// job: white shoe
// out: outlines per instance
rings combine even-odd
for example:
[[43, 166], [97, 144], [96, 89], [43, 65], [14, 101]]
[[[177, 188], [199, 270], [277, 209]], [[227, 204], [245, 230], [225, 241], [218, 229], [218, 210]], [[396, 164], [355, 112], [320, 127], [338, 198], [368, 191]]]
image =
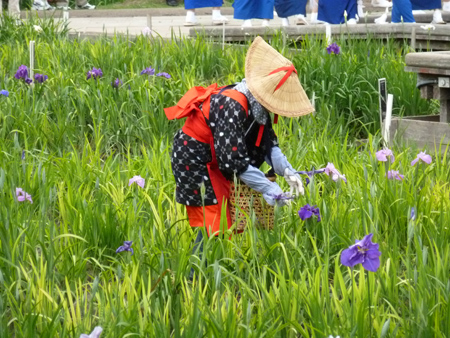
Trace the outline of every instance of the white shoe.
[[311, 21], [310, 19], [311, 24], [326, 24], [326, 22], [319, 20], [318, 19], [318, 14], [317, 12], [313, 12], [312, 14], [311, 12]]
[[289, 25], [289, 19], [287, 18], [281, 18], [281, 22], [283, 27], [288, 27]]
[[247, 27], [252, 27], [252, 23], [251, 19], [247, 20], [244, 20], [243, 24], [240, 26], [244, 28]]
[[88, 3], [86, 3], [86, 4], [82, 6], [78, 6], [78, 4], [76, 7], [77, 9], [92, 10], [96, 8], [96, 6], [95, 5], [91, 5]]
[[264, 27], [269, 27], [270, 23], [269, 24], [269, 19], [263, 19], [262, 24], [261, 26]]
[[188, 10], [186, 14], [186, 19], [184, 23], [184, 26], [194, 26], [198, 24], [197, 20], [196, 19], [195, 12]]
[[68, 6], [58, 6], [55, 8], [66, 11], [70, 10], [72, 9]]
[[374, 20], [375, 24], [387, 24], [387, 15], [385, 12], [383, 15], [378, 18], [377, 18]]
[[40, 3], [38, 2], [34, 2], [31, 7], [32, 10], [38, 10], [36, 11], [44, 10], [44, 6]]
[[450, 2], [443, 2], [442, 5], [442, 10], [445, 12], [450, 12]]
[[308, 25], [308, 21], [307, 23], [306, 19], [304, 15], [299, 15], [297, 16], [296, 25]]
[[217, 17], [213, 17], [212, 21], [213, 25], [218, 25], [227, 24], [229, 22], [228, 18], [227, 18], [224, 16], [221, 15]]
[[372, 6], [375, 7], [392, 7], [392, 2], [390, 2], [386, 0], [372, 0]]
[[44, 8], [46, 10], [54, 10], [57, 9], [53, 6], [52, 6], [46, 2]]
[[445, 24], [447, 23], [443, 20], [441, 11], [437, 9], [436, 9], [433, 14], [433, 19], [431, 23], [432, 24]]
[[347, 22], [347, 25], [356, 25], [357, 23], [357, 22], [355, 18], [351, 18], [353, 19], [349, 19]]
[[222, 15], [220, 9], [218, 11], [217, 9], [212, 11], [212, 24], [215, 25], [220, 25], [228, 23], [228, 19], [226, 17]]
[[198, 25], [198, 22], [196, 21], [185, 21], [184, 24], [184, 26], [189, 27]]
[[358, 0], [357, 5], [357, 13], [359, 18], [364, 18], [365, 16], [365, 14], [363, 8], [365, 8], [365, 7], [362, 0]]

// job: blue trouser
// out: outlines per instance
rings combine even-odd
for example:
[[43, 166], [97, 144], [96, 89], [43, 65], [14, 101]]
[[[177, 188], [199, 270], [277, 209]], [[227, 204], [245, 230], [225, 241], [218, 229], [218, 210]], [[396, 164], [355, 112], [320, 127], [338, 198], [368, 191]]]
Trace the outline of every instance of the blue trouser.
[[274, 5], [275, 3], [275, 9], [279, 17], [284, 18], [286, 18], [290, 16], [297, 15], [301, 14], [306, 15], [306, 6], [307, 0], [275, 0]]
[[392, 16], [392, 20], [390, 20], [394, 23], [402, 23], [400, 22], [409, 23], [414, 23], [415, 21], [414, 17], [412, 13], [412, 5], [410, 0], [393, 0]]
[[318, 16], [318, 20], [326, 22], [330, 24], [340, 24], [345, 23], [345, 19], [344, 12], [347, 12], [347, 20], [356, 18], [357, 10], [357, 0], [319, 0]]
[[411, 0], [412, 8], [412, 10], [429, 10], [440, 9], [442, 5], [441, 4], [441, 0]]
[[185, 0], [185, 9], [191, 9], [209, 7], [221, 7], [223, 4], [223, 0]]
[[234, 12], [234, 18], [243, 20], [254, 19], [273, 19], [274, 0], [235, 0], [233, 4]]

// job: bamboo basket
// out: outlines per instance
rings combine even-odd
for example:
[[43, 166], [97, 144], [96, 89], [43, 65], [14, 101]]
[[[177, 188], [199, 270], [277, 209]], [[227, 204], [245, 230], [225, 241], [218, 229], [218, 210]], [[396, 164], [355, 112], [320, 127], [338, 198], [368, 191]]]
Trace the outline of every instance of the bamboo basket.
[[[266, 203], [261, 193], [256, 192], [239, 180], [235, 182], [231, 182], [230, 193], [230, 213], [233, 224], [235, 221], [237, 231], [243, 231], [247, 224], [247, 216], [251, 217], [254, 211], [256, 219], [257, 220], [256, 225], [259, 228], [268, 230], [273, 229], [274, 223], [274, 207], [273, 207]], [[268, 177], [268, 180], [275, 181], [277, 177]]]

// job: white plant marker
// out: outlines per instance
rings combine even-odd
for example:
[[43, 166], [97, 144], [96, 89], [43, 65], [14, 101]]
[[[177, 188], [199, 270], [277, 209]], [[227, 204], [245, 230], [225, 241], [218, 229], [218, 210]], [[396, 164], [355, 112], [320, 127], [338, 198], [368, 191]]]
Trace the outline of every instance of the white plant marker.
[[390, 133], [389, 131], [391, 123], [392, 115], [393, 100], [393, 96], [392, 94], [388, 94], [387, 105], [386, 117], [384, 122], [383, 135], [385, 146], [387, 148], [389, 147], [390, 139]]
[[326, 33], [326, 37], [327, 45], [330, 45], [332, 41], [331, 34], [331, 26], [330, 24], [326, 24], [325, 27]]
[[150, 30], [154, 30], [152, 28], [152, 18], [150, 14], [147, 14], [147, 27], [151, 28], [150, 29]]
[[33, 81], [34, 77], [34, 71], [35, 65], [34, 67], [35, 55], [35, 41], [31, 40], [29, 45], [30, 61], [30, 77]]
[[69, 11], [66, 9], [64, 9], [63, 12], [63, 21], [66, 22], [69, 20]]
[[412, 27], [411, 36], [411, 49], [415, 50], [416, 48], [416, 28], [414, 27]]

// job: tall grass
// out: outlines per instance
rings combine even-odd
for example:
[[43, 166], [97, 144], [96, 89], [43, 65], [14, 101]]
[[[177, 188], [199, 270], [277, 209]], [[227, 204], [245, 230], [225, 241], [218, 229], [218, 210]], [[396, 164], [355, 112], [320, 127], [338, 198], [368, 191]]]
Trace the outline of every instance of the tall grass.
[[[10, 42], [0, 45], [1, 88], [10, 90], [10, 97], [0, 97], [0, 337], [78, 337], [99, 325], [104, 328], [103, 337], [327, 337], [331, 334], [349, 337], [387, 337], [450, 337], [449, 280], [449, 169], [447, 155], [434, 157], [432, 165], [409, 166], [417, 149], [395, 148], [396, 160], [388, 167], [377, 162], [374, 155], [379, 146], [375, 114], [377, 99], [374, 87], [383, 67], [394, 91], [398, 89], [397, 112], [429, 111], [430, 104], [415, 98], [413, 75], [402, 72], [402, 46], [373, 41], [362, 51], [363, 42], [340, 42], [343, 53], [339, 56], [327, 56], [320, 41], [309, 40], [292, 56], [308, 94], [316, 93], [317, 114], [297, 120], [281, 119], [275, 130], [292, 165], [299, 169], [324, 167], [330, 161], [348, 177], [348, 184], [336, 184], [326, 176], [316, 176], [303, 195], [289, 207], [277, 209], [274, 231], [257, 231], [251, 220], [244, 234], [206, 239], [204, 256], [191, 255], [194, 234], [188, 226], [184, 208], [174, 202], [175, 186], [170, 167], [171, 136], [180, 123], [166, 122], [161, 108], [174, 104], [188, 87], [217, 81], [224, 85], [243, 77], [245, 49], [230, 47], [222, 51], [200, 39], [165, 42], [116, 38], [91, 42], [37, 36], [37, 71], [50, 75], [46, 84], [29, 87], [13, 79], [14, 71], [28, 59], [25, 42]], [[372, 231], [382, 253], [380, 270], [368, 274], [358, 267], [352, 272], [339, 264], [340, 251]], [[300, 221], [296, 211], [306, 203], [318, 205], [323, 221]], [[172, 74], [172, 80], [138, 75], [148, 65]], [[34, 203], [19, 203], [14, 195], [17, 186], [32, 194]], [[103, 68], [103, 79], [86, 81], [86, 72], [94, 66]], [[133, 240], [134, 255], [114, 252], [125, 240]], [[145, 189], [128, 185], [128, 179], [137, 174], [147, 179]], [[404, 181], [386, 180], [387, 169], [396, 169], [406, 176]], [[363, 147], [354, 145], [354, 138], [364, 131], [369, 140]], [[118, 76], [124, 85], [116, 91], [110, 84]], [[194, 283], [187, 280], [192, 266], [197, 271]], [[410, 220], [410, 208], [416, 208], [417, 219]]]

